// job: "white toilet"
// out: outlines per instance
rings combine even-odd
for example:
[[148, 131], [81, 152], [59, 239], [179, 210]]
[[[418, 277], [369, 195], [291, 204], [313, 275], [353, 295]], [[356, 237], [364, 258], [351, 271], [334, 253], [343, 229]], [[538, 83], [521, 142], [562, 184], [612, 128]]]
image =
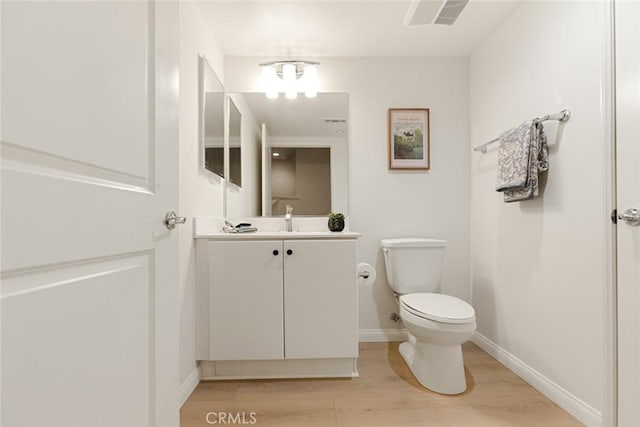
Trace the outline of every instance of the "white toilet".
[[433, 391], [444, 394], [458, 394], [466, 391], [466, 384], [461, 345], [471, 337], [476, 328], [475, 312], [472, 306], [457, 297], [440, 294], [440, 281], [446, 241], [421, 238], [403, 238], [381, 240], [383, 250], [388, 283], [399, 298], [400, 316], [410, 334], [410, 340], [400, 345], [400, 353], [416, 378], [422, 385]]

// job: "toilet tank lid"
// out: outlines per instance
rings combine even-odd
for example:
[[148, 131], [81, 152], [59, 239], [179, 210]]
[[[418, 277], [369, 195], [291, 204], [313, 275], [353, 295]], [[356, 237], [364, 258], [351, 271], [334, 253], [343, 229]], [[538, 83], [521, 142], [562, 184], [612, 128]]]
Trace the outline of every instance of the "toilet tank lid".
[[442, 247], [446, 246], [446, 241], [442, 240], [426, 238], [394, 238], [392, 239], [385, 239], [381, 241], [381, 245], [383, 248], [406, 247]]

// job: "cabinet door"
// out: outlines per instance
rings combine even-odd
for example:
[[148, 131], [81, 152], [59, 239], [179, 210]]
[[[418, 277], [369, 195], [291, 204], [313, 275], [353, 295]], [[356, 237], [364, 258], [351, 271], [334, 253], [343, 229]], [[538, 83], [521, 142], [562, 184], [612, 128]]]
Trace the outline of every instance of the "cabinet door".
[[271, 241], [233, 242], [210, 242], [209, 252], [210, 270], [210, 309], [209, 313], [210, 329], [210, 356], [212, 360], [246, 360], [283, 359], [283, 274], [282, 241]]
[[356, 242], [348, 240], [332, 241], [300, 241], [284, 241], [285, 261], [284, 289], [285, 299], [285, 358], [290, 359], [317, 358], [340, 358], [357, 356], [357, 287]]

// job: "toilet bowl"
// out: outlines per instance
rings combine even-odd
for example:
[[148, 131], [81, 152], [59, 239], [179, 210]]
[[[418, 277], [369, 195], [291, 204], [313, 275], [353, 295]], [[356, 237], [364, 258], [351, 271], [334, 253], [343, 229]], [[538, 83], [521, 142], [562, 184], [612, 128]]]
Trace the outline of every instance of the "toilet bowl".
[[473, 308], [465, 302], [455, 297], [440, 294], [426, 293], [414, 293], [399, 297], [400, 315], [412, 339], [400, 345], [400, 353], [415, 377], [423, 386], [433, 391], [444, 394], [458, 394], [466, 391], [466, 384], [461, 345], [471, 337], [476, 328], [475, 315]]
[[423, 386], [433, 391], [444, 394], [458, 394], [466, 391], [466, 384], [461, 345], [471, 337], [476, 328], [475, 312], [472, 306], [458, 298], [440, 293], [440, 277], [446, 242], [441, 240], [418, 238], [386, 239], [381, 242], [383, 250], [388, 283], [398, 297], [400, 317], [403, 321], [410, 335], [409, 341], [400, 344], [400, 353], [415, 377]]

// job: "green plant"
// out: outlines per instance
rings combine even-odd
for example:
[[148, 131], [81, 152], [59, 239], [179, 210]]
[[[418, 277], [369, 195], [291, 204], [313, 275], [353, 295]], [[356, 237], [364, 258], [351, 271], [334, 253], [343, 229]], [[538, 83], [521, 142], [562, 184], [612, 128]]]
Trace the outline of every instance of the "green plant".
[[344, 228], [344, 215], [341, 213], [330, 213], [328, 216], [328, 226], [331, 231], [342, 231]]

